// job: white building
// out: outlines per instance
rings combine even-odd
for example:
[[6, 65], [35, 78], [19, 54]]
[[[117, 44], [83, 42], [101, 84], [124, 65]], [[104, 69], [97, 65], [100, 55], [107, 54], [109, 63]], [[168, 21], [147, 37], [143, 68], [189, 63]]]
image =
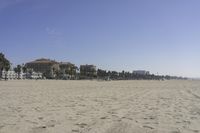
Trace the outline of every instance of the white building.
[[149, 75], [151, 73], [149, 71], [141, 70], [140, 70], [133, 71], [133, 74], [140, 75]]
[[2, 73], [2, 79], [6, 79], [5, 78], [10, 80], [13, 79], [17, 79], [18, 78], [18, 74], [16, 73], [14, 72], [16, 71], [11, 70], [7, 71], [3, 70]]
[[26, 76], [27, 79], [42, 79], [43, 75], [42, 77], [43, 74], [41, 73], [33, 72], [31, 73], [27, 73]]
[[34, 72], [30, 73], [24, 73], [22, 72], [18, 75], [19, 74], [12, 70], [7, 71], [3, 70], [2, 73], [2, 79], [6, 79], [5, 78], [9, 80], [20, 79], [42, 79], [42, 73], [38, 73]]
[[26, 75], [28, 74], [21, 72], [19, 76], [19, 79], [26, 79], [28, 77]]

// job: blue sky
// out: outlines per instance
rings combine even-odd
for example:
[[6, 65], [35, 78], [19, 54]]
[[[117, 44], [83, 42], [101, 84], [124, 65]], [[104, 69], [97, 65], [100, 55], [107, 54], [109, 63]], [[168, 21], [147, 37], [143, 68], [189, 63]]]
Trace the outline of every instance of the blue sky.
[[100, 68], [120, 71], [125, 70], [130, 71], [140, 69], [148, 70], [154, 73], [193, 77], [200, 77], [200, 7], [200, 0], [108, 0], [0, 0], [0, 51], [4, 53], [13, 64], [19, 64], [43, 57], [54, 59], [60, 61], [70, 61], [78, 65], [83, 64], [95, 64]]

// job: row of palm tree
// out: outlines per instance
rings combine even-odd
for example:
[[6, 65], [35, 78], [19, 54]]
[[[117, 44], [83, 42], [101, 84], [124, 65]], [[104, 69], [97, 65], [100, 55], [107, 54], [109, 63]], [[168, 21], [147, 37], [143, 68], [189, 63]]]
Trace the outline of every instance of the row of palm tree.
[[136, 74], [124, 71], [124, 69], [122, 72], [112, 71], [108, 71], [100, 69], [98, 69], [97, 72], [97, 78], [100, 79], [105, 79], [105, 80], [109, 78], [109, 79], [114, 80], [163, 80], [178, 79], [186, 79], [188, 78], [173, 76], [166, 75], [162, 75], [146, 74], [147, 75]]
[[[128, 72], [124, 71], [120, 72], [114, 71], [108, 71], [100, 69], [96, 70], [98, 71], [95, 70], [95, 72], [92, 71], [92, 75], [93, 73], [97, 72], [98, 73], [94, 76], [89, 75], [91, 79], [102, 79], [107, 80], [105, 79], [118, 80], [139, 80], [143, 79], [148, 80], [161, 80], [168, 79], [166, 80], [175, 79], [187, 79], [187, 78], [165, 75], [167, 76], [161, 75], [157, 75], [151, 74], [141, 75]], [[88, 76], [88, 74], [88, 73], [84, 71], [80, 73], [76, 73], [78, 69], [79, 68], [74, 65], [68, 67], [71, 69], [66, 69], [64, 72], [58, 71], [55, 72], [57, 78], [62, 77], [60, 76], [64, 74], [71, 75], [76, 75], [76, 77], [79, 76], [79, 80], [81, 76]], [[7, 59], [3, 53], [0, 53], [0, 80], [2, 77], [2, 70], [8, 71], [10, 69], [11, 65], [10, 61]], [[22, 65], [17, 65], [14, 69], [14, 71], [18, 74], [18, 78], [20, 78], [20, 73], [22, 72], [26, 73], [29, 72], [25, 65], [24, 64]], [[7, 76], [6, 74], [5, 78], [5, 80]], [[91, 73], [91, 71], [88, 72]], [[76, 79], [78, 79], [77, 77]], [[81, 69], [80, 70], [81, 72]]]
[[19, 80], [20, 76], [21, 72], [26, 73], [27, 71], [27, 69], [25, 65], [23, 63], [22, 65], [18, 65], [15, 67], [14, 68], [15, 73], [17, 73], [18, 77]]

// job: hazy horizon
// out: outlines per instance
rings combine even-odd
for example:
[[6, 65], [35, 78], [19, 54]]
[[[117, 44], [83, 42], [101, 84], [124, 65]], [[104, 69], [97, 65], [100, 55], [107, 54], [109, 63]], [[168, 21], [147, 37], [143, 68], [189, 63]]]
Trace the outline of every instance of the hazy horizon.
[[200, 1], [196, 0], [191, 1], [187, 0], [171, 0], [167, 1], [153, 0], [149, 1], [145, 0], [112, 0], [108, 1], [104, 0], [99, 0], [95, 1], [89, 0], [82, 1], [64, 0], [0, 0], [0, 52], [3, 52], [6, 56], [14, 65], [28, 62], [40, 58], [47, 58], [54, 59], [58, 61], [69, 61], [79, 66], [81, 64], [93, 64], [102, 69], [120, 71], [147, 70], [154, 74], [183, 76], [188, 77], [200, 77], [200, 64], [199, 60], [200, 54], [200, 42], [199, 38], [200, 24], [199, 7]]

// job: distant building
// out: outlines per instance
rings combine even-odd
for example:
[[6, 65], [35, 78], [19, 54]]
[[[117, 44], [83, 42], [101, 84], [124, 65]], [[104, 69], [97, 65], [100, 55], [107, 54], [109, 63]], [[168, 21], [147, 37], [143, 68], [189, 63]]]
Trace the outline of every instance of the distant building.
[[26, 63], [26, 65], [25, 65], [29, 71], [31, 68], [34, 72], [38, 73], [42, 73], [44, 77], [49, 78], [55, 78], [56, 76], [56, 74], [59, 70], [59, 63], [55, 61], [48, 59], [47, 59], [41, 58], [43, 59], [38, 59], [34, 61]]
[[141, 70], [140, 70], [133, 71], [133, 74], [138, 75], [149, 75], [151, 73], [149, 71]]
[[43, 74], [38, 72], [34, 72], [30, 73], [26, 73], [26, 78], [29, 79], [42, 79], [43, 78]]
[[92, 78], [97, 77], [97, 71], [96, 66], [92, 65], [81, 65], [80, 68], [80, 74], [81, 78]]
[[75, 66], [76, 65], [69, 62], [60, 62], [59, 64], [60, 70], [60, 74], [59, 74], [61, 79], [75, 79], [77, 70], [78, 68]]
[[3, 70], [2, 73], [2, 79], [9, 79], [7, 80], [17, 79], [18, 78], [18, 74], [16, 73], [14, 72], [16, 71], [11, 70], [7, 71]]
[[21, 72], [19, 76], [19, 79], [27, 79], [27, 73], [25, 73]]
[[20, 72], [19, 74], [12, 70], [7, 71], [3, 70], [2, 73], [2, 79], [14, 80], [17, 79], [41, 79], [42, 77], [42, 73], [30, 72], [32, 73], [27, 72], [27, 73]]

